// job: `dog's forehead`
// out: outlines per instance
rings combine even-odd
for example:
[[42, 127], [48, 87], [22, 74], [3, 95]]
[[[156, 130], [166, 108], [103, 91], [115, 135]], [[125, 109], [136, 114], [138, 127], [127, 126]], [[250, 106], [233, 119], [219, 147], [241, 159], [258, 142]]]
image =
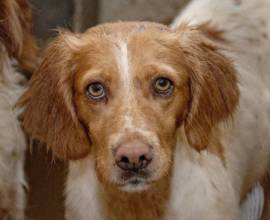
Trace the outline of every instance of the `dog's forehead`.
[[110, 65], [114, 65], [116, 56], [121, 55], [124, 51], [129, 57], [128, 61], [135, 56], [137, 61], [147, 57], [157, 57], [160, 53], [162, 58], [167, 54], [170, 47], [166, 47], [166, 45], [173, 41], [168, 40], [171, 36], [175, 36], [174, 32], [168, 27], [162, 24], [147, 22], [119, 22], [117, 23], [110, 23], [99, 25], [89, 29], [82, 35], [81, 39], [78, 43], [80, 52], [84, 52], [86, 56], [82, 56], [82, 53], [76, 53], [77, 56], [85, 60], [86, 58], [96, 65], [103, 64], [107, 66]]
[[167, 26], [158, 23], [150, 22], [118, 22], [116, 23], [107, 23], [90, 28], [86, 33], [98, 37], [102, 37], [123, 38], [127, 38], [131, 36], [135, 35], [138, 33], [151, 32], [163, 34], [161, 33], [172, 33], [173, 31]]
[[140, 67], [152, 63], [176, 63], [172, 61], [176, 52], [170, 53], [172, 46], [175, 42], [169, 40], [173, 35], [172, 39], [175, 39], [175, 33], [167, 26], [161, 24], [146, 22], [121, 22], [117, 23], [110, 23], [97, 26], [89, 29], [83, 36], [83, 41], [84, 43], [80, 51], [85, 53], [75, 53], [80, 58], [81, 66], [88, 66], [83, 69], [89, 69], [93, 68], [101, 70], [106, 73], [105, 69], [112, 71], [113, 70], [119, 69], [119, 64], [121, 67], [128, 67], [129, 71], [125, 70], [125, 72], [135, 71]]

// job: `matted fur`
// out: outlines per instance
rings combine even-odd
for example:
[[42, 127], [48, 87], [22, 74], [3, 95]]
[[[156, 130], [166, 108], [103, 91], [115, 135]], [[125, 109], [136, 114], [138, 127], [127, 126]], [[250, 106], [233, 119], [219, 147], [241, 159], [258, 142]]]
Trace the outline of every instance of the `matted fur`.
[[0, 207], [0, 219], [7, 220], [24, 220], [24, 211], [26, 203], [25, 190], [26, 184], [24, 174], [24, 154], [26, 146], [25, 138], [18, 120], [18, 113], [15, 109], [15, 105], [18, 99], [24, 91], [26, 80], [23, 74], [24, 72], [29, 76], [34, 69], [36, 62], [35, 52], [37, 48], [32, 34], [31, 11], [28, 1], [24, 0], [1, 0], [0, 3], [0, 119]]
[[[66, 218], [70, 220], [112, 220], [117, 219], [136, 220], [141, 219], [154, 220], [239, 220], [241, 202], [256, 183], [264, 178], [269, 169], [270, 155], [270, 114], [269, 58], [270, 54], [269, 37], [269, 19], [270, 1], [263, 0], [259, 3], [253, 0], [239, 1], [194, 0], [177, 19], [171, 29], [163, 25], [152, 23], [129, 22], [106, 24], [95, 27], [82, 34], [63, 33], [52, 43], [21, 102], [25, 106], [24, 125], [27, 132], [33, 137], [45, 142], [59, 157], [70, 160], [66, 191]], [[124, 171], [118, 169], [114, 160], [114, 151], [123, 143], [139, 139], [153, 148], [153, 159], [137, 185], [126, 181]], [[168, 78], [173, 81], [174, 89], [171, 94], [161, 97], [153, 92], [153, 80], [160, 76]], [[95, 101], [87, 95], [88, 85], [94, 82], [103, 82], [107, 96], [103, 100]]]

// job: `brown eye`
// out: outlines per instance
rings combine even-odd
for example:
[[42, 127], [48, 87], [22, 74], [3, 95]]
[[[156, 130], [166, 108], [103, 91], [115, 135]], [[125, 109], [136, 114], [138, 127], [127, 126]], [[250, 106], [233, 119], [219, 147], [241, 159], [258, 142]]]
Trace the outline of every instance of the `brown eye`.
[[87, 92], [86, 92], [88, 96], [92, 99], [96, 100], [100, 100], [104, 98], [105, 96], [105, 90], [104, 86], [100, 83], [98, 82], [97, 82], [90, 84], [87, 88]]
[[172, 93], [174, 87], [172, 81], [164, 77], [163, 77], [156, 79], [154, 83], [154, 89], [155, 93], [157, 93], [159, 95], [167, 95], [171, 94], [171, 91]]

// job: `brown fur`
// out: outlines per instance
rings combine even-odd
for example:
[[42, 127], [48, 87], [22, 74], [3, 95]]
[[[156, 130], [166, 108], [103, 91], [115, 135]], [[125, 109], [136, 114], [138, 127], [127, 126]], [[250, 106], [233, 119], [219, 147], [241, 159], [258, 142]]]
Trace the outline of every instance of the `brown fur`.
[[171, 178], [167, 178], [151, 187], [149, 190], [138, 193], [131, 193], [124, 192], [117, 190], [110, 185], [106, 185], [106, 191], [100, 195], [103, 199], [104, 205], [107, 214], [106, 219], [110, 220], [117, 219], [139, 220], [142, 219], [150, 220], [155, 219], [161, 219], [166, 209], [166, 204], [169, 198], [170, 190], [168, 186], [170, 179]]
[[36, 56], [37, 46], [34, 38], [32, 32], [32, 22], [31, 7], [28, 1], [24, 0], [0, 0], [0, 40], [5, 46], [9, 55], [17, 59], [22, 69], [26, 71], [26, 73], [31, 74], [34, 70], [36, 66], [37, 62]]
[[207, 22], [200, 25], [200, 30], [204, 35], [205, 33], [205, 36], [213, 40], [222, 42], [226, 42], [226, 39], [224, 37], [224, 32], [222, 31], [218, 28], [213, 25], [209, 22]]
[[180, 26], [179, 31], [183, 40], [181, 45], [186, 63], [185, 64], [189, 71], [190, 75], [190, 92], [192, 95], [189, 114], [186, 120], [185, 129], [189, 143], [198, 150], [205, 149], [211, 138], [212, 131], [218, 123], [228, 118], [235, 109], [238, 103], [239, 93], [235, 71], [231, 61], [229, 60], [220, 53], [219, 48], [201, 34], [200, 29], [189, 29], [185, 26]]
[[[217, 127], [218, 123], [229, 119], [237, 105], [239, 95], [235, 73], [232, 63], [222, 54], [221, 50], [210, 41], [200, 29], [184, 25], [175, 31], [171, 31], [165, 26], [149, 23], [118, 23], [98, 26], [80, 35], [62, 33], [50, 46], [40, 67], [32, 79], [30, 86], [20, 102], [25, 106], [24, 121], [24, 127], [31, 136], [44, 142], [60, 157], [66, 159], [83, 159], [90, 151], [94, 158], [98, 177], [105, 187], [104, 201], [109, 202], [106, 206], [109, 213], [113, 213], [111, 219], [123, 219], [126, 214], [126, 210], [132, 207], [132, 211], [128, 219], [156, 219], [162, 215], [167, 199], [174, 150], [180, 126], [184, 126], [187, 138], [191, 147], [200, 150], [207, 149], [223, 159], [223, 148], [220, 142]], [[155, 158], [149, 168], [149, 173], [152, 187], [143, 194], [127, 194], [120, 191], [121, 183], [120, 172], [116, 172], [112, 157], [112, 152], [119, 144], [134, 139], [139, 139], [153, 146]], [[125, 87], [126, 82], [122, 81], [117, 58], [123, 42], [128, 46], [129, 73], [132, 78], [131, 94], [126, 94]], [[174, 91], [168, 98], [161, 98], [154, 95], [151, 87], [153, 79], [160, 76], [165, 76], [174, 82]], [[89, 99], [85, 93], [87, 85], [98, 80], [104, 82], [108, 94], [106, 99], [98, 103]], [[127, 111], [132, 118], [134, 126], [150, 132], [153, 136], [125, 129], [125, 121], [124, 116]], [[163, 197], [157, 204], [157, 192], [164, 192]], [[144, 198], [144, 207], [150, 207], [143, 212], [140, 208]], [[126, 103], [127, 95], [132, 95], [133, 101]], [[156, 136], [156, 141], [150, 140]]]
[[[24, 164], [25, 138], [17, 120], [18, 112], [13, 110], [15, 103], [24, 89], [23, 83], [25, 82], [25, 77], [20, 76], [20, 72], [30, 77], [36, 66], [37, 62], [36, 52], [37, 48], [36, 43], [32, 34], [31, 6], [27, 0], [0, 0], [0, 79], [1, 97], [0, 101], [1, 117], [1, 128], [6, 127], [1, 132], [1, 147], [0, 151], [1, 165], [0, 209], [0, 219], [4, 219], [15, 220], [24, 219], [24, 211], [26, 203], [25, 193]], [[13, 62], [15, 60], [18, 62]]]
[[72, 68], [69, 62], [71, 57], [71, 53], [65, 44], [64, 39], [60, 38], [47, 50], [47, 55], [44, 61], [39, 68], [36, 74], [33, 75], [30, 86], [31, 88], [31, 93], [24, 97], [23, 103], [27, 103], [27, 108], [24, 114], [24, 125], [27, 132], [31, 127], [31, 135], [36, 138], [46, 143], [49, 147], [53, 148], [56, 154], [65, 158], [81, 158], [89, 152], [89, 146], [88, 138], [85, 134], [77, 118], [73, 104], [72, 84], [74, 73], [70, 72]]

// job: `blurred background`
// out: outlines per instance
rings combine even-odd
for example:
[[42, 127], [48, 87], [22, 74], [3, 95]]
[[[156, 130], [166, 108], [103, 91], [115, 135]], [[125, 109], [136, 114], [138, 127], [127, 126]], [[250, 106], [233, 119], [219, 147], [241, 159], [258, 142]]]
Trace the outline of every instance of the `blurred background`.
[[[63, 27], [78, 32], [83, 31], [90, 27], [100, 23], [115, 21], [137, 20], [140, 21], [152, 21], [169, 24], [189, 0], [30, 0], [33, 6], [34, 26], [34, 32], [38, 40], [41, 47], [47, 46], [48, 41], [55, 36], [57, 27]], [[67, 164], [52, 157], [51, 153], [44, 147], [34, 147], [28, 154], [26, 161], [26, 167], [29, 186], [29, 190], [28, 194], [29, 198], [27, 212], [27, 220], [64, 220], [64, 184], [67, 171]]]
[[34, 30], [37, 37], [42, 40], [46, 40], [54, 35], [52, 30], [59, 26], [68, 28], [77, 31], [83, 31], [88, 28], [97, 24], [106, 22], [124, 20], [136, 20], [143, 21], [141, 20], [160, 22], [165, 24], [169, 24], [177, 14], [180, 8], [184, 6], [188, 0], [31, 0], [34, 10]]

